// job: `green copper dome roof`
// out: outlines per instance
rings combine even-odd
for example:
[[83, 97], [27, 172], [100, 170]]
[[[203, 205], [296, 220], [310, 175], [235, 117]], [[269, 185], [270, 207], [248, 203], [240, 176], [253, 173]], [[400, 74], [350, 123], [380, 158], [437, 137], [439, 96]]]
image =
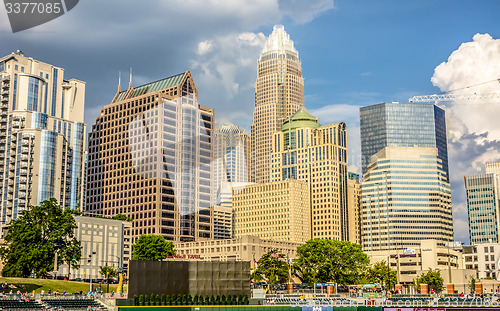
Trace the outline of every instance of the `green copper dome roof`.
[[287, 131], [293, 129], [304, 127], [318, 128], [320, 125], [317, 118], [308, 113], [304, 108], [301, 108], [293, 115], [289, 118], [285, 119], [281, 128], [282, 131]]

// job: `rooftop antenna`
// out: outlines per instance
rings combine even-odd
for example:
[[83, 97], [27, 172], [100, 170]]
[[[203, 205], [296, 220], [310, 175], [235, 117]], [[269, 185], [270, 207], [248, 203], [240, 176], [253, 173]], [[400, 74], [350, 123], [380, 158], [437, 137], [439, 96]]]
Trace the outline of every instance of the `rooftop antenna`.
[[121, 71], [119, 71], [119, 75], [118, 79], [119, 77], [118, 82], [118, 92], [121, 92]]

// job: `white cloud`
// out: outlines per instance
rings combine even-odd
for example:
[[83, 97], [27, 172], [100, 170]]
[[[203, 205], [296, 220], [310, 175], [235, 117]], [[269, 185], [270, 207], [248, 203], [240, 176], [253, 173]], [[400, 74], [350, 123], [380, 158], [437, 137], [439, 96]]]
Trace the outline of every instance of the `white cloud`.
[[309, 22], [324, 12], [334, 8], [334, 0], [310, 0], [306, 1], [300, 0], [280, 0], [279, 3], [280, 10], [287, 15], [297, 23], [300, 24], [308, 23]]
[[[500, 115], [500, 99], [475, 101], [467, 100], [457, 100], [446, 105], [448, 146], [450, 169], [450, 178], [454, 203], [455, 237], [466, 241], [468, 234], [468, 229], [463, 176], [484, 172], [484, 166], [486, 162], [500, 161], [500, 127], [498, 121], [498, 115]], [[449, 56], [448, 60], [436, 67], [431, 82], [442, 91], [447, 92], [455, 90], [454, 94], [492, 93], [500, 93], [500, 82], [483, 83], [500, 78], [500, 39], [494, 39], [488, 34], [476, 34], [471, 42], [464, 43]]]
[[212, 41], [210, 40], [206, 40], [198, 43], [198, 54], [201, 55], [205, 54], [211, 51], [213, 46], [212, 45]]

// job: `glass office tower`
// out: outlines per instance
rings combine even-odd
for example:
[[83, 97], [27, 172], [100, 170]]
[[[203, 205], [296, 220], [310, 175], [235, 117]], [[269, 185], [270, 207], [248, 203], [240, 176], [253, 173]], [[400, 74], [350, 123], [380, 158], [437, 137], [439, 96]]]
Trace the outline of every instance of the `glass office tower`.
[[365, 174], [372, 155], [373, 155], [385, 147], [434, 147], [438, 149], [438, 157], [442, 162], [442, 166], [447, 175], [447, 181], [449, 181], [448, 161], [446, 132], [445, 111], [433, 104], [411, 104], [392, 102], [394, 103], [383, 103], [360, 108], [361, 151], [362, 153], [362, 172]]

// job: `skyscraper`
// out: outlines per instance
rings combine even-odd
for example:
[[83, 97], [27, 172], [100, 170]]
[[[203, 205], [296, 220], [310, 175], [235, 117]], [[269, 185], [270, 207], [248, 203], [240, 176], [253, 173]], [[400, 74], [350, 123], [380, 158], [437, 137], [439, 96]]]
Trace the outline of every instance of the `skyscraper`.
[[215, 187], [219, 188], [222, 182], [248, 182], [250, 173], [250, 136], [240, 127], [233, 125], [224, 125], [217, 128], [214, 132], [213, 152], [214, 154], [214, 175]]
[[86, 127], [84, 123], [85, 83], [76, 79], [64, 80], [64, 69], [25, 56], [20, 50], [0, 59], [1, 100], [0, 131], [0, 212], [3, 226], [16, 219], [21, 211], [50, 198], [57, 198], [59, 205], [75, 209], [82, 209], [84, 200], [85, 137]]
[[321, 126], [316, 118], [302, 109], [284, 121], [280, 131], [274, 134], [271, 167], [271, 181], [279, 181], [293, 179], [304, 181], [309, 185], [311, 196], [311, 220], [312, 238], [318, 238], [342, 240], [349, 240], [349, 225], [347, 186], [347, 152], [346, 129], [345, 123], [339, 123]]
[[213, 237], [213, 220], [210, 210], [213, 203], [212, 182], [212, 133], [214, 121], [214, 111], [198, 104], [198, 94], [190, 72], [186, 72], [133, 88], [130, 82], [128, 90], [123, 91], [119, 90], [110, 104], [102, 109], [89, 136], [88, 181], [88, 190], [87, 211], [108, 216], [123, 214], [133, 218], [131, 235], [133, 240], [143, 234], [157, 234], [174, 241], [189, 241]]
[[271, 181], [270, 170], [270, 155], [272, 147], [273, 134], [280, 129], [284, 120], [304, 106], [304, 80], [301, 73], [301, 63], [293, 42], [285, 31], [283, 25], [276, 25], [268, 39], [258, 61], [258, 72], [255, 87], [255, 107], [251, 132], [252, 138], [252, 178], [257, 182], [267, 182]]
[[409, 103], [411, 104], [392, 102], [394, 103], [383, 103], [360, 108], [360, 125], [361, 137], [362, 169], [363, 174], [367, 172], [367, 167], [370, 162], [373, 155], [385, 147], [436, 147], [438, 150], [438, 156], [441, 160], [443, 169], [447, 175], [447, 180], [449, 180], [445, 111], [433, 104], [421, 104]]
[[499, 169], [500, 163], [488, 163], [486, 166], [486, 173], [477, 175], [467, 176], [464, 178], [467, 197], [467, 201], [470, 241], [471, 245], [487, 243], [499, 243], [500, 213], [500, 171]]
[[421, 240], [435, 239], [440, 247], [453, 240], [453, 225], [450, 186], [446, 179], [446, 174], [442, 166], [442, 162], [438, 155], [438, 149], [426, 147], [386, 147], [373, 155], [362, 183], [362, 245], [364, 251], [392, 250], [398, 248], [409, 248], [420, 244]]

